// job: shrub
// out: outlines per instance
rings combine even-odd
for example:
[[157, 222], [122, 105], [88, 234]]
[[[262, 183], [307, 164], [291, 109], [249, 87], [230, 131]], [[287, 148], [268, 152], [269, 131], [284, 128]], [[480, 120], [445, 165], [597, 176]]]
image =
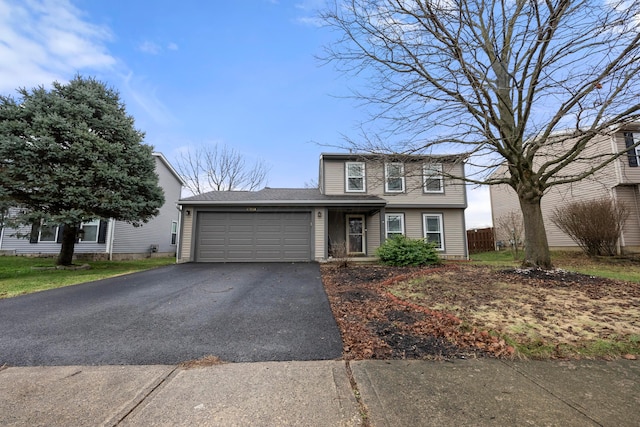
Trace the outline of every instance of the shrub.
[[551, 218], [552, 222], [571, 237], [583, 250], [588, 256], [612, 256], [616, 254], [616, 246], [623, 226], [629, 214], [625, 206], [620, 203], [616, 203], [612, 198], [606, 198], [587, 201], [571, 202], [560, 208], [556, 208]]
[[440, 260], [435, 248], [435, 244], [428, 242], [423, 239], [410, 239], [403, 235], [397, 235], [388, 239], [378, 248], [376, 252], [382, 263], [387, 265], [396, 266], [417, 266], [431, 264], [438, 264]]

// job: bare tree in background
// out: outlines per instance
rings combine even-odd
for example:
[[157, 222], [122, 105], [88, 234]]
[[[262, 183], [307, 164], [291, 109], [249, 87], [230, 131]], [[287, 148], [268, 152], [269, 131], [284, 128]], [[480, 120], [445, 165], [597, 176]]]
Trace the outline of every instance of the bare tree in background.
[[510, 211], [496, 220], [495, 228], [496, 227], [498, 238], [502, 240], [506, 240], [509, 244], [514, 256], [514, 260], [518, 258], [519, 250], [523, 243], [524, 226], [521, 212], [515, 211]]
[[242, 154], [234, 148], [219, 144], [212, 145], [203, 146], [181, 153], [176, 162], [176, 168], [185, 181], [188, 188], [195, 195], [204, 193], [208, 191], [222, 191], [243, 190], [252, 191], [262, 188], [267, 182], [267, 178], [270, 168], [262, 159], [250, 164]]
[[[339, 34], [339, 40], [327, 47], [324, 59], [337, 64], [342, 71], [369, 78], [367, 88], [353, 94], [374, 111], [370, 122], [363, 123], [363, 139], [347, 141], [346, 145], [357, 151], [388, 153], [438, 153], [446, 150], [469, 153], [466, 181], [481, 184], [507, 184], [517, 192], [525, 226], [525, 248], [524, 265], [551, 268], [551, 260], [540, 205], [541, 198], [550, 187], [583, 179], [625, 153], [594, 154], [587, 151], [594, 138], [608, 135], [640, 118], [640, 64], [639, 1], [593, 0], [336, 0], [330, 8], [321, 13], [322, 20]], [[506, 169], [502, 176], [490, 175], [501, 163]]]

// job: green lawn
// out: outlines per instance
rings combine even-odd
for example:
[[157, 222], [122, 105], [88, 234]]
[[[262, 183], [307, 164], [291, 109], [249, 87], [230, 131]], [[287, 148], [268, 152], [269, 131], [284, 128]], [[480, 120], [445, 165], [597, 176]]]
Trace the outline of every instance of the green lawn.
[[[636, 257], [602, 257], [590, 258], [580, 252], [558, 252], [552, 251], [551, 256], [554, 267], [569, 271], [577, 272], [593, 276], [633, 282], [640, 282], [640, 259]], [[480, 253], [471, 255], [471, 261], [476, 264], [493, 266], [498, 267], [519, 267], [522, 257], [522, 251], [519, 252], [519, 256], [515, 259], [514, 254], [509, 251], [492, 251], [490, 252]]]
[[0, 298], [5, 298], [50, 289], [92, 281], [168, 265], [176, 263], [174, 257], [151, 258], [131, 261], [98, 261], [78, 262], [88, 264], [92, 267], [87, 270], [66, 270], [38, 269], [38, 267], [53, 267], [55, 263], [55, 258], [37, 258], [14, 256], [0, 256]]

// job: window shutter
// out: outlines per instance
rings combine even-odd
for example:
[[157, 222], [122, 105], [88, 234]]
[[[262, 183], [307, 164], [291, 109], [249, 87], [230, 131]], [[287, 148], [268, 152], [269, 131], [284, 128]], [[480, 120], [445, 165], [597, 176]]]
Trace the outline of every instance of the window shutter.
[[99, 223], [98, 238], [98, 243], [102, 243], [102, 244], [106, 243], [107, 228], [108, 224], [107, 221], [102, 220], [101, 219]]
[[65, 226], [62, 224], [60, 224], [58, 228], [58, 234], [56, 239], [56, 243], [62, 243], [63, 235]]
[[30, 235], [29, 243], [38, 243], [39, 225], [37, 224], [32, 224], [31, 228]]
[[638, 167], [638, 159], [635, 148], [631, 148], [634, 144], [634, 138], [632, 132], [624, 132], [625, 144], [626, 148], [628, 148], [627, 152], [629, 165], [631, 167]]

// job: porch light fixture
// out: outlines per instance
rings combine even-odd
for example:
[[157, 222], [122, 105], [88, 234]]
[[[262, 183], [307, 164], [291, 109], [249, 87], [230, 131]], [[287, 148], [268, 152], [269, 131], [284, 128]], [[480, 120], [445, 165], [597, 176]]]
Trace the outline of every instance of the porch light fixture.
[[322, 218], [322, 211], [318, 211], [317, 213], [317, 217], [320, 218]]

